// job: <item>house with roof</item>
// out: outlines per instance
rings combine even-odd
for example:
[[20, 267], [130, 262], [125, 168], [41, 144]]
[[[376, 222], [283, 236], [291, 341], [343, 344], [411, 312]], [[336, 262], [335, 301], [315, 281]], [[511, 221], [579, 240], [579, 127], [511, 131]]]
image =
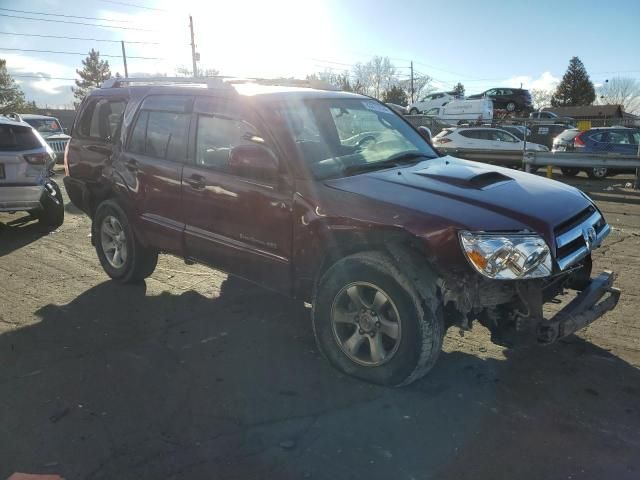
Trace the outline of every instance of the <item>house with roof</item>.
[[561, 117], [571, 117], [577, 121], [584, 120], [590, 120], [592, 127], [613, 126], [625, 126], [629, 127], [640, 126], [640, 116], [625, 112], [623, 106], [611, 104], [612, 105], [597, 105], [577, 106], [555, 107], [545, 107], [541, 111], [550, 111]]

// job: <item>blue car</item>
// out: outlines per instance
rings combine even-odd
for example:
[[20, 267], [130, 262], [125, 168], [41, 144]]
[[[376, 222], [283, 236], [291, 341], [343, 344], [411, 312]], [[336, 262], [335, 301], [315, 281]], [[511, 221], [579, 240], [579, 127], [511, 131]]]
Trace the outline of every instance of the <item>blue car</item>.
[[[573, 140], [573, 150], [577, 152], [592, 153], [613, 153], [625, 155], [635, 156], [639, 154], [640, 142], [640, 129], [627, 128], [623, 127], [602, 127], [591, 129], [577, 134]], [[609, 175], [620, 173], [632, 173], [636, 169], [619, 169], [594, 168], [585, 170], [590, 178], [603, 178]], [[570, 169], [575, 171], [574, 175], [579, 169]]]

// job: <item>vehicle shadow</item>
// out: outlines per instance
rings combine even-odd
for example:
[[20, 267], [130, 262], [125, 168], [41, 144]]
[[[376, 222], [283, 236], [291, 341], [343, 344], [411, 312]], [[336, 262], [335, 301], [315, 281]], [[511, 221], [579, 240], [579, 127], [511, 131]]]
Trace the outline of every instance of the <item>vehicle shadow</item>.
[[640, 371], [607, 352], [576, 337], [550, 348], [517, 351], [508, 360], [478, 356], [460, 351], [443, 353], [433, 372], [408, 388], [392, 389], [373, 386], [345, 377], [329, 366], [316, 349], [306, 306], [238, 280], [225, 280], [217, 297], [207, 297], [196, 292], [148, 294], [145, 285], [123, 286], [107, 281], [84, 292], [67, 305], [48, 305], [35, 312], [40, 322], [0, 334], [0, 446], [0, 479], [16, 471], [58, 473], [70, 479], [209, 478], [374, 478], [566, 478], [573, 472], [584, 472], [581, 478], [636, 478], [640, 465], [637, 453], [640, 442]]
[[7, 215], [0, 216], [0, 257], [4, 256], [29, 244], [48, 234], [52, 230], [38, 224], [37, 220], [28, 214], [19, 216], [15, 215], [10, 217]]

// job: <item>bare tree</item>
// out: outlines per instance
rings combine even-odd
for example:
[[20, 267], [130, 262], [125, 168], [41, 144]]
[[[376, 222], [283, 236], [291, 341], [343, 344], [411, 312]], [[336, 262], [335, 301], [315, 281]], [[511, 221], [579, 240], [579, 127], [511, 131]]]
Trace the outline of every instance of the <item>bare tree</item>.
[[630, 112], [635, 112], [640, 111], [640, 82], [634, 78], [628, 77], [614, 77], [605, 83], [598, 91], [598, 103], [603, 104], [617, 104], [622, 105], [625, 111]]
[[553, 96], [553, 92], [549, 90], [539, 89], [532, 89], [531, 93], [534, 109], [538, 110], [545, 107], [551, 106], [551, 100]]
[[380, 99], [384, 91], [389, 89], [398, 83], [395, 66], [391, 62], [388, 57], [375, 56], [368, 62], [364, 64], [358, 63], [354, 66], [352, 72], [354, 81], [356, 85], [361, 85], [366, 93], [376, 98]]
[[[435, 90], [432, 84], [432, 78], [427, 75], [421, 75], [417, 76], [414, 76], [413, 87], [413, 97], [414, 101], [416, 101]], [[411, 99], [411, 80], [407, 79], [400, 82], [401, 87], [405, 92], [408, 98]]]

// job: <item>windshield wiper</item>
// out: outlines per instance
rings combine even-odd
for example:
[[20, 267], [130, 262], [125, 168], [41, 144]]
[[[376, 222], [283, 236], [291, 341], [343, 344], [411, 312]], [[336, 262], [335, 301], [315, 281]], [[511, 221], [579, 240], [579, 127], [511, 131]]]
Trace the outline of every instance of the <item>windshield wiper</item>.
[[342, 173], [348, 175], [389, 168], [398, 167], [402, 165], [413, 164], [417, 163], [423, 159], [433, 159], [433, 157], [420, 152], [405, 152], [393, 156], [383, 161], [352, 165], [344, 168]]

